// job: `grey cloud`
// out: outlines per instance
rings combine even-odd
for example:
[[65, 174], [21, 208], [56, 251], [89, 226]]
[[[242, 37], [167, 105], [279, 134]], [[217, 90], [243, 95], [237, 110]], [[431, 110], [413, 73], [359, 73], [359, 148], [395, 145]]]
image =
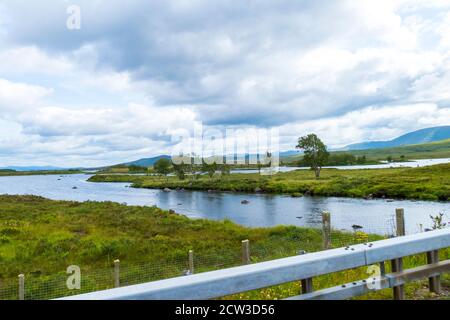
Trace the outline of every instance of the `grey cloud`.
[[[82, 30], [70, 31], [65, 28], [67, 3], [50, 1], [27, 2], [23, 1], [6, 1], [6, 11], [9, 17], [7, 39], [18, 44], [34, 45], [50, 51], [68, 54], [81, 65], [95, 57], [98, 68], [112, 68], [118, 71], [130, 71], [135, 79], [149, 81], [149, 95], [162, 105], [171, 104], [194, 104], [213, 106], [201, 116], [207, 123], [253, 123], [259, 121], [265, 124], [280, 123], [294, 118], [290, 115], [274, 117], [270, 109], [290, 105], [286, 100], [301, 100], [309, 94], [292, 88], [291, 75], [271, 74], [270, 57], [285, 51], [298, 55], [335, 37], [338, 32], [344, 32], [348, 26], [342, 21], [351, 17], [351, 12], [340, 4], [327, 1], [281, 1], [270, 3], [262, 3], [258, 1], [227, 1], [223, 2], [199, 1], [188, 2], [170, 1], [143, 1], [133, 0], [126, 3], [119, 1], [77, 1], [82, 10]], [[251, 93], [259, 96], [253, 101], [246, 101], [239, 92], [242, 79], [255, 75], [263, 84], [266, 78], [274, 83], [269, 89], [256, 87]], [[234, 117], [208, 116], [214, 112], [220, 113], [230, 108], [247, 109], [260, 109], [259, 115], [255, 117], [255, 112], [232, 113]], [[76, 51], [86, 45], [93, 47], [95, 56], [77, 55]], [[300, 104], [297, 108], [310, 108]]]
[[[65, 140], [75, 143], [68, 151], [72, 156], [79, 150], [80, 154], [98, 153], [97, 158], [107, 159], [109, 154], [122, 157], [126, 152], [135, 155], [150, 151], [144, 146], [152, 144], [162, 149], [170, 147], [169, 131], [195, 119], [212, 126], [238, 126], [247, 125], [259, 127], [291, 125], [296, 129], [302, 122], [315, 124], [316, 119], [337, 118], [368, 106], [396, 106], [425, 101], [446, 108], [450, 99], [447, 88], [450, 71], [448, 49], [441, 41], [441, 35], [437, 32], [449, 12], [449, 5], [413, 0], [394, 10], [389, 1], [381, 1], [374, 7], [372, 1], [285, 0], [265, 2], [253, 0], [241, 1], [180, 0], [176, 1], [112, 0], [37, 1], [5, 0], [0, 4], [0, 48], [29, 47], [44, 51], [50, 57], [62, 57], [61, 61], [72, 63], [71, 74], [61, 74], [59, 79], [41, 77], [42, 87], [53, 88], [61, 103], [47, 104], [47, 100], [39, 102], [39, 110], [25, 112], [13, 118], [23, 126], [22, 134], [44, 152], [57, 152]], [[139, 91], [150, 101], [151, 110], [130, 108], [128, 103], [146, 103], [127, 96], [127, 89], [115, 95], [123, 95], [123, 101], [117, 101], [116, 110], [99, 114], [115, 97], [109, 92], [80, 83], [76, 90], [62, 89], [71, 76], [71, 86], [77, 86], [77, 69], [94, 77], [122, 72], [130, 76], [132, 90]], [[68, 31], [66, 25], [68, 4], [79, 4], [82, 11], [82, 30]], [[380, 116], [378, 121], [367, 123], [367, 129], [358, 129], [358, 139], [363, 139], [376, 126], [389, 127], [388, 120]], [[27, 106], [47, 95], [43, 93], [34, 95], [16, 94], [13, 98], [19, 103], [25, 96], [34, 98], [23, 102]], [[0, 99], [0, 116], [6, 117], [7, 106], [15, 105], [13, 100]], [[104, 92], [105, 98], [96, 109], [92, 96], [102, 98]], [[59, 107], [43, 112], [39, 111], [50, 104]], [[31, 82], [39, 85], [39, 77], [35, 73]], [[10, 80], [28, 83], [25, 72], [23, 78]], [[174, 104], [186, 110], [174, 113]], [[333, 134], [346, 127], [345, 122]], [[90, 95], [88, 90], [95, 90], [95, 95]], [[443, 116], [432, 123], [442, 122]]]

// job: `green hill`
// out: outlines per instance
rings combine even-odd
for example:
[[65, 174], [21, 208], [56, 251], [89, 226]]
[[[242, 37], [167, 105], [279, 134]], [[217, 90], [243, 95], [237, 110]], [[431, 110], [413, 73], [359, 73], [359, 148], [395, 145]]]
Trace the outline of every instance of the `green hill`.
[[347, 146], [344, 150], [356, 150], [375, 149], [396, 147], [415, 144], [419, 144], [435, 142], [450, 139], [450, 126], [442, 126], [438, 127], [427, 128], [408, 133], [389, 141], [373, 141], [354, 144]]
[[[360, 156], [365, 155], [370, 160], [383, 160], [390, 156], [395, 159], [395, 158], [399, 158], [403, 155], [407, 159], [421, 159], [444, 158], [450, 158], [450, 139], [441, 141], [422, 144], [418, 144], [395, 147], [379, 149], [363, 150], [356, 150], [347, 152], [356, 156]], [[344, 151], [339, 153], [345, 153]]]
[[[385, 160], [389, 157], [397, 160], [404, 156], [404, 159], [427, 159], [450, 158], [450, 139], [436, 142], [421, 144], [408, 145], [404, 146], [387, 148], [362, 150], [342, 151], [337, 151], [331, 152], [331, 155], [338, 155], [349, 154], [358, 157], [366, 156], [367, 161], [374, 161]], [[285, 163], [291, 163], [297, 161], [303, 157], [301, 155], [286, 157], [281, 160]]]

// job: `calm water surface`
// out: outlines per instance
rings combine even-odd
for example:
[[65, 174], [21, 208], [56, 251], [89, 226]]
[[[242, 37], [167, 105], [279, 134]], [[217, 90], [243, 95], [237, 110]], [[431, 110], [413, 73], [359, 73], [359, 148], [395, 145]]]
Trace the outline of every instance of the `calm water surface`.
[[[328, 166], [323, 168], [329, 168], [343, 170], [373, 169], [401, 168], [409, 168], [429, 166], [440, 164], [450, 163], [450, 158], [442, 158], [438, 159], [424, 159], [407, 161], [403, 162], [399, 162], [385, 163], [373, 165], [360, 165], [338, 166]], [[288, 172], [296, 170], [310, 170], [306, 167], [279, 167], [279, 172]], [[258, 173], [258, 170], [253, 169], [247, 170], [240, 169], [242, 170], [232, 170], [232, 173]]]
[[[320, 224], [322, 211], [330, 211], [332, 215], [332, 224], [335, 229], [352, 230], [352, 225], [360, 225], [368, 232], [384, 234], [393, 231], [393, 216], [395, 209], [400, 207], [405, 209], [407, 232], [418, 232], [420, 223], [425, 228], [430, 226], [430, 214], [436, 215], [440, 212], [445, 213], [447, 221], [450, 214], [450, 206], [448, 202], [373, 200], [327, 197], [313, 197], [293, 198], [288, 196], [255, 194], [212, 193], [197, 191], [180, 191], [164, 192], [160, 190], [139, 189], [129, 188], [129, 184], [123, 183], [87, 183], [88, 175], [79, 175], [51, 176], [28, 176], [0, 177], [0, 194], [33, 194], [56, 200], [95, 201], [111, 201], [133, 205], [155, 205], [164, 209], [172, 209], [191, 218], [203, 218], [217, 220], [230, 219], [237, 223], [248, 226], [269, 226], [282, 225], [315, 226]], [[240, 204], [244, 200], [249, 200], [248, 205]]]

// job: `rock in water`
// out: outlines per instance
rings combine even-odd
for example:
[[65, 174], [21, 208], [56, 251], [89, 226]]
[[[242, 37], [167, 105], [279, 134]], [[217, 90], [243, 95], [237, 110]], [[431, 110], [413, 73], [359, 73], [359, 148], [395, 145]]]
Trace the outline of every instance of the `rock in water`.
[[167, 188], [164, 188], [163, 191], [166, 192], [171, 192], [171, 189]]
[[242, 199], [241, 204], [248, 204], [251, 203], [247, 200], [243, 200]]

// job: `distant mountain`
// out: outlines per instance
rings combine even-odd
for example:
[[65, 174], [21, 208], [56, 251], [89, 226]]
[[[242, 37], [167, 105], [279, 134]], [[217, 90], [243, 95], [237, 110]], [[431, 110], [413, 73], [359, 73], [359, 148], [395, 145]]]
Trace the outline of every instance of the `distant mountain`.
[[[131, 166], [133, 165], [143, 167], [147, 167], [152, 166], [159, 160], [163, 158], [171, 160], [171, 156], [165, 155], [162, 155], [150, 158], [145, 158], [134, 161], [121, 164], [122, 165]], [[299, 154], [299, 151], [291, 150], [292, 151], [288, 151], [280, 152], [280, 157], [283, 157], [295, 155]], [[257, 156], [253, 154], [252, 155], [246, 154], [244, 159], [248, 160], [250, 156]]]
[[285, 157], [297, 155], [297, 154], [302, 153], [300, 150], [291, 150], [287, 151], [284, 151], [280, 152], [279, 156], [281, 157]]
[[158, 156], [150, 158], [145, 158], [130, 162], [126, 163], [125, 164], [125, 165], [129, 166], [136, 165], [134, 166], [147, 167], [152, 166], [159, 160], [164, 158], [165, 159], [171, 159], [171, 156], [167, 155], [161, 155], [159, 156]]
[[443, 140], [450, 139], [450, 126], [441, 126], [439, 127], [435, 127], [423, 129], [408, 133], [397, 138], [389, 141], [375, 141], [365, 142], [354, 144], [349, 145], [341, 150], [358, 150], [375, 149], [395, 147], [407, 145], [420, 144], [440, 141]]

